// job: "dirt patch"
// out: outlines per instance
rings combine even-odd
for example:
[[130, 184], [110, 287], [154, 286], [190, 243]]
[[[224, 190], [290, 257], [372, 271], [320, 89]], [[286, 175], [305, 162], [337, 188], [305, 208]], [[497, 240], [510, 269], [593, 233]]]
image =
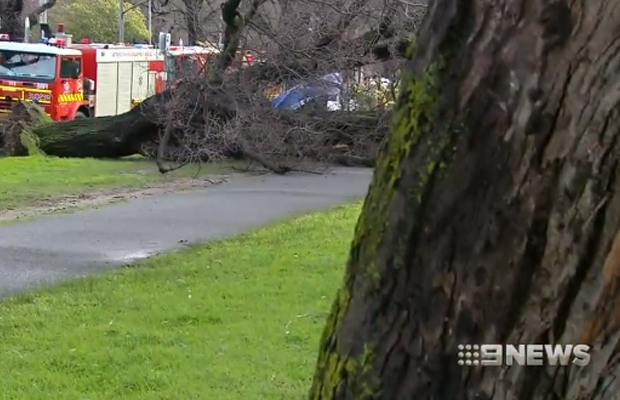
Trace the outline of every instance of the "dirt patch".
[[47, 214], [59, 212], [68, 212], [91, 208], [95, 208], [119, 202], [145, 197], [208, 187], [231, 180], [232, 174], [197, 178], [187, 178], [161, 182], [137, 187], [96, 189], [78, 194], [51, 196], [40, 200], [36, 205], [10, 209], [0, 210], [0, 223], [30, 218]]

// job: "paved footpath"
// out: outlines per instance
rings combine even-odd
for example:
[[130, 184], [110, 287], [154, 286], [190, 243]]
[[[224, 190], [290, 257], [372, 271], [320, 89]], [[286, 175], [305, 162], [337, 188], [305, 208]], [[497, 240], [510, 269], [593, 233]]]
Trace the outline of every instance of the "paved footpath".
[[42, 217], [36, 220], [0, 226], [0, 296], [39, 284], [76, 277], [110, 268], [163, 251], [175, 249], [183, 243], [201, 242], [233, 235], [291, 215], [333, 206], [366, 194], [372, 171], [365, 169], [339, 168], [323, 175], [300, 174], [280, 176], [272, 175], [241, 177], [226, 183], [199, 190], [138, 199], [93, 210], [80, 211], [73, 214], [59, 214]]

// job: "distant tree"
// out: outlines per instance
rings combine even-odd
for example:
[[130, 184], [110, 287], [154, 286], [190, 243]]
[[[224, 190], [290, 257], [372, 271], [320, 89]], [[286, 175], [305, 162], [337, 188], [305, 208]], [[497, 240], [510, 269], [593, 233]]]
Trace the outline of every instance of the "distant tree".
[[[59, 22], [63, 22], [67, 33], [71, 33], [76, 41], [86, 37], [97, 42], [118, 42], [118, 12], [119, 6], [117, 0], [64, 0], [49, 12], [49, 21], [53, 29]], [[128, 7], [125, 16], [125, 37], [126, 41], [139, 40], [148, 40], [149, 34], [145, 16], [138, 7], [132, 8]]]

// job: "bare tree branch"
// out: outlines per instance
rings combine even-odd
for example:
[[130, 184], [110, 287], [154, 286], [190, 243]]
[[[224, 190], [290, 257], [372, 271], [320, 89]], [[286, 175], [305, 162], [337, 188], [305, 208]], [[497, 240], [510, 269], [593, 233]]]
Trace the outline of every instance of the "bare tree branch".
[[41, 5], [36, 9], [28, 15], [28, 16], [30, 27], [33, 27], [39, 24], [39, 15], [52, 8], [57, 2], [57, 0], [47, 0], [46, 4]]

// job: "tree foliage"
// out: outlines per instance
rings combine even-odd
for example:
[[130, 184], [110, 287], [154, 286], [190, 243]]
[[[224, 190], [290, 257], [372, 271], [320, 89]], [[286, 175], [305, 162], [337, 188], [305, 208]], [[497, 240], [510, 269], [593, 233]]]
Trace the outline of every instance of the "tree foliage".
[[[74, 35], [74, 41], [85, 37], [97, 42], [109, 43], [118, 41], [118, 15], [119, 5], [117, 0], [63, 0], [49, 11], [49, 21], [54, 28], [60, 22], [65, 23], [66, 32]], [[137, 7], [129, 9], [125, 15], [125, 37], [128, 42], [135, 39], [144, 40], [149, 39], [149, 34], [144, 13]]]

